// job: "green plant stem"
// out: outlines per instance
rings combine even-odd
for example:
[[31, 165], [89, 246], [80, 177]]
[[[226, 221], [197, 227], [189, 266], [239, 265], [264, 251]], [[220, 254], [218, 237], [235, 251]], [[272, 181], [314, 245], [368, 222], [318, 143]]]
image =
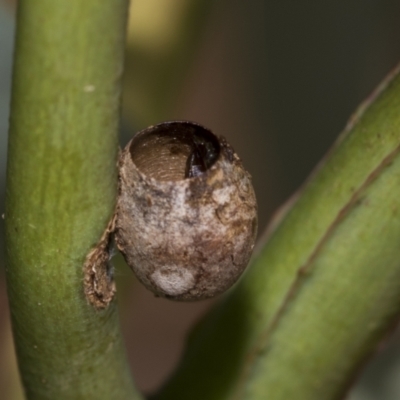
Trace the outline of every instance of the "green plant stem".
[[387, 80], [359, 110], [322, 166], [315, 172], [293, 207], [285, 216], [262, 250], [255, 258], [250, 270], [238, 285], [200, 324], [190, 338], [185, 356], [176, 374], [156, 398], [161, 399], [264, 399], [329, 400], [342, 398], [357, 371], [397, 320], [400, 312], [399, 294], [400, 290], [400, 78], [397, 70], [392, 79]]
[[29, 399], [105, 399], [136, 399], [140, 397], [133, 386], [120, 334], [116, 305], [113, 301], [106, 309], [98, 311], [88, 304], [83, 291], [83, 264], [87, 254], [100, 238], [113, 211], [116, 193], [117, 132], [126, 19], [128, 0], [22, 0], [18, 3], [16, 44], [13, 79], [6, 194], [6, 222], [7, 280], [14, 336], [20, 370], [26, 394]]

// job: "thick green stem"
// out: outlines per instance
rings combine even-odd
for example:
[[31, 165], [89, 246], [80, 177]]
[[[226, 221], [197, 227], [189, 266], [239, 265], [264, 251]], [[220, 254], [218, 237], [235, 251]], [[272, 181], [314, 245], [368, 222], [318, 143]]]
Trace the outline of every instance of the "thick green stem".
[[324, 164], [307, 184], [294, 206], [286, 215], [265, 246], [255, 259], [249, 271], [233, 292], [204, 319], [190, 338], [188, 349], [180, 367], [158, 399], [263, 399], [332, 400], [341, 398], [358, 369], [398, 318], [400, 310], [399, 296], [400, 290], [400, 78], [398, 70], [393, 78], [385, 82], [353, 119]]
[[126, 19], [128, 0], [20, 0], [18, 5], [16, 42], [10, 127], [6, 204], [7, 278], [14, 336], [22, 379], [28, 399], [132, 399], [139, 398], [133, 386], [120, 334], [116, 306], [114, 301], [101, 311], [88, 304], [83, 291], [83, 264], [87, 254], [100, 238], [113, 211], [116, 193], [117, 132]]

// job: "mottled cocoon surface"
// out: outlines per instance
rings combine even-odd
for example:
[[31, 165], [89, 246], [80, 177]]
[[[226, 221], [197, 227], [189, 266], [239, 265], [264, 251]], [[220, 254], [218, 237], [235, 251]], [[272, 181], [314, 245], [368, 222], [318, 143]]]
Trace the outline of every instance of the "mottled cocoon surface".
[[249, 261], [254, 245], [257, 228], [257, 211], [256, 200], [250, 176], [244, 169], [240, 160], [228, 143], [201, 126], [190, 122], [179, 121], [159, 124], [140, 132], [131, 140], [123, 151], [120, 158], [119, 195], [117, 207], [115, 239], [118, 247], [141, 282], [156, 295], [177, 300], [196, 300], [212, 297], [228, 289], [239, 277]]

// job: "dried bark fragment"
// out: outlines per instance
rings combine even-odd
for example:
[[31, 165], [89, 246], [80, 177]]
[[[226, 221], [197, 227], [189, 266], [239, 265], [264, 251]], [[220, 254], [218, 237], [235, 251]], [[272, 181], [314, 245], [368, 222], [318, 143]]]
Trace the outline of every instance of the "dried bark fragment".
[[110, 257], [110, 250], [111, 234], [114, 228], [114, 220], [112, 220], [107, 227], [98, 244], [87, 255], [84, 265], [84, 292], [87, 299], [90, 304], [97, 309], [105, 309], [113, 299], [116, 291], [115, 284], [112, 273], [112, 267], [109, 261]]

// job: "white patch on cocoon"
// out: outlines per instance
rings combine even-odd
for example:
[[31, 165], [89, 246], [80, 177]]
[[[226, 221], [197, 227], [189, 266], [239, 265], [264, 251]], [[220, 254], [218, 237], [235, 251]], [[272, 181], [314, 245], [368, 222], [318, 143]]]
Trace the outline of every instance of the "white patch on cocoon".
[[229, 202], [234, 189], [232, 186], [226, 186], [222, 188], [214, 190], [213, 194], [212, 195], [214, 200], [219, 204], [224, 204]]
[[174, 192], [175, 196], [173, 200], [174, 207], [174, 211], [177, 215], [178, 216], [185, 216], [187, 213], [187, 205], [186, 198], [185, 187], [183, 188], [179, 188]]
[[191, 289], [195, 285], [195, 280], [191, 272], [186, 269], [182, 267], [172, 266], [165, 266], [160, 269], [155, 271], [150, 277], [160, 290], [164, 293], [171, 296], [176, 296], [184, 293]]

